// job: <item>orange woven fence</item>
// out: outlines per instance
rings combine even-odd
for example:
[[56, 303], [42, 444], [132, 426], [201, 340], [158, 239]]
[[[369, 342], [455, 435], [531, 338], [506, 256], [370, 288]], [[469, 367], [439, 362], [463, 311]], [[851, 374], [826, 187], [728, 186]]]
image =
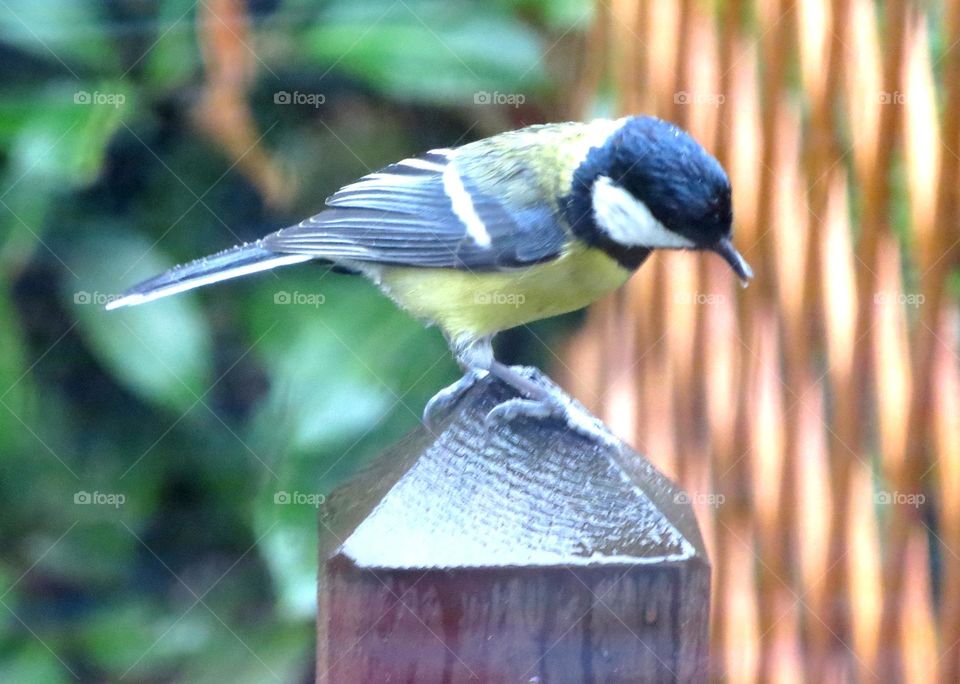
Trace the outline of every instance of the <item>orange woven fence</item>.
[[960, 3], [855, 0], [679, 2], [600, 0], [572, 100], [581, 116], [592, 94], [608, 85], [623, 113], [654, 113], [685, 126], [723, 161], [734, 185], [735, 241], [757, 273], [753, 285], [741, 292], [719, 258], [658, 254], [620, 295], [592, 309], [589, 322], [557, 363], [566, 385], [691, 493], [713, 562], [712, 655], [715, 678], [733, 681], [960, 681], [960, 306], [951, 274], [960, 260]]

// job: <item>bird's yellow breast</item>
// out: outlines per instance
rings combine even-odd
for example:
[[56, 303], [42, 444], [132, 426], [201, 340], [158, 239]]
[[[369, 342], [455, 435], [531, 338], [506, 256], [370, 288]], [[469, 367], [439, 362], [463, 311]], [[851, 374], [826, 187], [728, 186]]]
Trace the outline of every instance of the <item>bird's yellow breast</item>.
[[407, 268], [384, 268], [380, 275], [380, 286], [402, 307], [416, 316], [437, 324], [451, 339], [469, 339], [478, 338], [529, 322], [580, 309], [623, 284], [632, 274], [600, 250], [577, 245], [553, 261], [508, 271], [496, 272], [474, 272], [450, 269]]

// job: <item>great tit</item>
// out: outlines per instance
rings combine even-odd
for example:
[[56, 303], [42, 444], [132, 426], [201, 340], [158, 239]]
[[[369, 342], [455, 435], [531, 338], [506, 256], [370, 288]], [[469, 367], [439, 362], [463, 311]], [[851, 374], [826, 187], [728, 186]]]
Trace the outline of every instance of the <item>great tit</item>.
[[340, 189], [326, 200], [326, 208], [315, 216], [246, 244], [177, 267], [132, 288], [108, 305], [108, 309], [138, 304], [205, 285], [282, 266], [317, 260], [369, 278], [404, 310], [442, 330], [465, 376], [430, 400], [423, 415], [433, 425], [477, 379], [489, 372], [517, 390], [519, 395], [492, 410], [490, 420], [508, 420], [518, 416], [559, 416], [580, 433], [597, 434], [557, 393], [530, 379], [525, 369], [504, 365], [494, 358], [491, 341], [498, 331], [581, 308], [622, 285], [655, 249], [709, 250], [721, 255], [745, 286], [752, 270], [732, 245], [731, 187], [722, 166], [687, 133], [671, 123], [649, 116], [631, 116], [618, 119], [535, 125], [450, 149], [436, 149], [388, 166]]

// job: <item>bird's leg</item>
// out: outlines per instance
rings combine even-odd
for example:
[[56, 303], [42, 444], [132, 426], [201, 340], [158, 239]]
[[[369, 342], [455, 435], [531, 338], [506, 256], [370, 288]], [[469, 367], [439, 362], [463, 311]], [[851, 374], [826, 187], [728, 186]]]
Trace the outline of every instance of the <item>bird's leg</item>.
[[557, 418], [575, 432], [603, 445], [620, 449], [621, 443], [601, 423], [548, 382], [541, 383], [528, 376], [523, 366], [508, 366], [495, 360], [493, 356], [491, 338], [487, 337], [464, 344], [451, 344], [458, 362], [464, 370], [464, 376], [456, 382], [438, 392], [427, 404], [424, 410], [424, 422], [428, 428], [435, 429], [450, 412], [467, 391], [479, 380], [489, 373], [516, 390], [521, 396], [508, 399], [494, 407], [486, 416], [487, 424], [505, 423], [523, 417], [534, 419]]
[[620, 449], [621, 443], [600, 422], [563, 394], [554, 390], [553, 386], [540, 384], [523, 374], [522, 367], [511, 367], [492, 359], [489, 370], [491, 374], [516, 389], [525, 396], [509, 399], [494, 407], [488, 414], [487, 423], [506, 422], [522, 417], [537, 419], [552, 417], [557, 418], [563, 422], [573, 431], [603, 445]]
[[423, 420], [426, 426], [433, 431], [468, 390], [480, 379], [487, 375], [489, 367], [493, 360], [491, 338], [487, 337], [462, 344], [452, 343], [451, 347], [459, 364], [464, 371], [464, 375], [456, 382], [438, 392], [429, 400], [424, 409]]

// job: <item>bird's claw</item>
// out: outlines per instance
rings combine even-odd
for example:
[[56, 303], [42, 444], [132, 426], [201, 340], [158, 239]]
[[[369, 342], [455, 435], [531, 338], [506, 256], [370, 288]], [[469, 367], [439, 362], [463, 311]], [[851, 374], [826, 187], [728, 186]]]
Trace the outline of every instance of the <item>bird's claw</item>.
[[428, 429], [435, 430], [438, 426], [450, 413], [457, 403], [476, 383], [486, 372], [473, 369], [468, 369], [460, 379], [436, 393], [427, 403], [423, 412], [423, 421]]
[[511, 422], [518, 418], [524, 417], [539, 420], [550, 418], [556, 418], [566, 425], [570, 430], [600, 445], [617, 449], [621, 449], [621, 442], [596, 419], [572, 401], [564, 401], [556, 397], [541, 399], [532, 399], [516, 397], [502, 402], [489, 411], [484, 421], [488, 427]]
[[485, 419], [487, 426], [491, 427], [498, 424], [510, 422], [515, 419], [521, 417], [540, 419], [556, 416], [559, 412], [557, 407], [546, 401], [521, 398], [517, 397], [505, 400], [489, 411]]

